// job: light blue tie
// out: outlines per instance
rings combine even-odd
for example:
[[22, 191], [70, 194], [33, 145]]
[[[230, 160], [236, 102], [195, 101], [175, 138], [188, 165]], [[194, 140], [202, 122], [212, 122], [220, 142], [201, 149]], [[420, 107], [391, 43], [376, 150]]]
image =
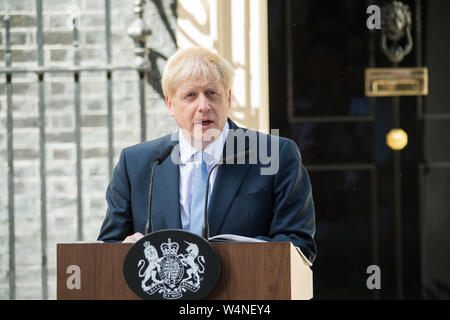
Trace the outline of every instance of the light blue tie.
[[201, 236], [202, 234], [202, 227], [204, 218], [205, 195], [208, 172], [206, 164], [203, 157], [203, 152], [200, 152], [201, 160], [201, 164], [197, 166], [194, 170], [191, 207], [190, 216], [190, 232], [194, 233]]

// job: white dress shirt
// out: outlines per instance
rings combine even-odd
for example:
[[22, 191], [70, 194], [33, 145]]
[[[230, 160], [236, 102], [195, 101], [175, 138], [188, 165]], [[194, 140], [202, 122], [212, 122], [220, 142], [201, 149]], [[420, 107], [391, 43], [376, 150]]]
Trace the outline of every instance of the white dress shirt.
[[[180, 207], [181, 221], [183, 230], [189, 231], [190, 227], [190, 210], [191, 206], [194, 170], [201, 164], [200, 150], [195, 149], [183, 135], [181, 130], [179, 130], [180, 158], [179, 173], [179, 185]], [[209, 172], [213, 166], [223, 159], [223, 150], [229, 128], [228, 122], [227, 121], [221, 134], [216, 140], [211, 143], [203, 150], [205, 163]], [[209, 195], [209, 200], [211, 196], [217, 172], [217, 166], [212, 173], [210, 178]]]

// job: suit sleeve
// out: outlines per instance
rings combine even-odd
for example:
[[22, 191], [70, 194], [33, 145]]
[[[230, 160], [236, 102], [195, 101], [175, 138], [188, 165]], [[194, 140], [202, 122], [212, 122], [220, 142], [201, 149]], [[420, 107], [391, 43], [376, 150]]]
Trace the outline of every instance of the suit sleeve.
[[121, 153], [119, 161], [114, 170], [113, 175], [106, 192], [106, 198], [108, 206], [106, 216], [101, 228], [98, 240], [109, 242], [116, 242], [124, 240], [129, 235], [133, 234], [133, 220], [131, 206], [131, 189], [128, 177], [125, 152], [125, 148]]
[[300, 152], [295, 142], [289, 139], [283, 139], [283, 144], [280, 139], [279, 169], [274, 178], [273, 197], [274, 195], [273, 210], [273, 218], [271, 223], [268, 237], [260, 236], [256, 238], [269, 241], [290, 241], [296, 246], [300, 248], [302, 252], [311, 263], [314, 261], [316, 254], [316, 246], [313, 238], [315, 233], [315, 213], [311, 186], [308, 174], [302, 163]]

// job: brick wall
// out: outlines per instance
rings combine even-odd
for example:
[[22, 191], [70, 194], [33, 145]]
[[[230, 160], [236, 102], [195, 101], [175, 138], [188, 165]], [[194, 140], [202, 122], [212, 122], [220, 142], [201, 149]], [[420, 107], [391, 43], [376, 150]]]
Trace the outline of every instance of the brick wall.
[[[34, 73], [13, 74], [13, 120], [15, 211], [16, 299], [41, 299], [41, 232], [40, 205], [38, 91], [37, 77]], [[56, 299], [56, 243], [75, 241], [77, 224], [75, 119], [73, 74], [69, 73], [46, 73], [45, 78], [46, 129], [48, 286], [50, 299]], [[104, 72], [83, 72], [80, 77], [81, 89], [81, 106], [82, 176], [84, 241], [95, 241], [106, 211], [105, 191], [109, 180], [107, 152], [108, 148], [106, 89], [106, 77]], [[72, 12], [80, 11], [79, 40], [81, 65], [102, 65], [106, 63], [104, 1], [72, 0], [43, 0], [44, 62], [46, 66], [69, 66], [73, 64], [72, 32], [68, 21]], [[4, 16], [7, 11], [11, 19], [12, 66], [37, 66], [36, 17], [35, 0], [2, 0], [0, 4], [0, 66], [4, 67], [5, 41]], [[136, 70], [113, 72], [113, 101], [115, 162], [122, 148], [140, 142], [140, 132], [138, 77]], [[9, 259], [7, 153], [5, 75], [0, 73], [0, 299], [9, 299]], [[171, 5], [175, 0], [153, 1], [145, 3], [145, 20], [153, 33], [148, 39], [148, 45], [156, 56], [163, 56], [156, 61], [155, 69], [162, 69], [166, 58], [176, 50], [174, 39], [175, 17]], [[130, 65], [134, 63], [134, 42], [127, 34], [127, 30], [135, 16], [133, 12], [133, 1], [111, 0], [112, 64]], [[147, 138], [152, 139], [175, 130], [176, 124], [166, 111], [164, 101], [154, 86], [149, 84], [146, 88], [147, 114]], [[150, 78], [157, 82], [158, 72], [154, 72]], [[161, 12], [167, 16], [167, 23], [162, 17]], [[157, 7], [161, 1], [162, 9]]]

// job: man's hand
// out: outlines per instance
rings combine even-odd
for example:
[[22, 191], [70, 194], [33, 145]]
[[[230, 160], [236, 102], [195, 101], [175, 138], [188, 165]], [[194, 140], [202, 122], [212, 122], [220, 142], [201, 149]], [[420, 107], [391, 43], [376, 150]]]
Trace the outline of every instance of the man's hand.
[[137, 232], [134, 234], [126, 237], [122, 243], [135, 243], [140, 240], [140, 239], [144, 237], [142, 233]]

